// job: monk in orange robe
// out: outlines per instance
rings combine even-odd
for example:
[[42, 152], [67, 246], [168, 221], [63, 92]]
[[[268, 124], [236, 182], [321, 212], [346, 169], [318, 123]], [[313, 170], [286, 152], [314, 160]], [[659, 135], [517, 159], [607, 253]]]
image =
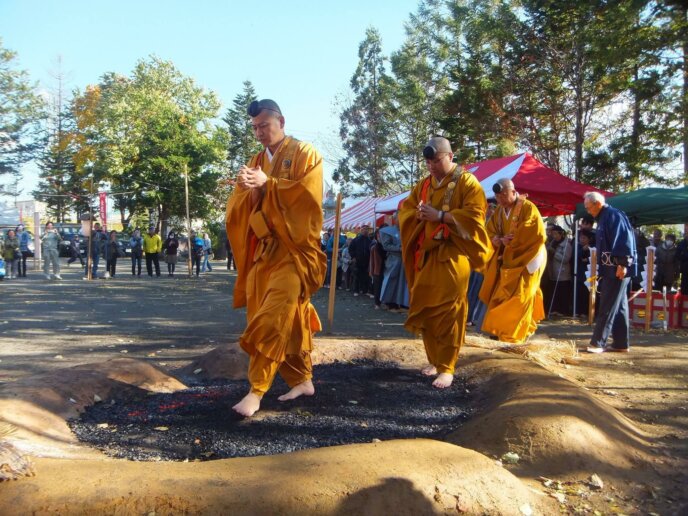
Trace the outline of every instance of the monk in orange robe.
[[255, 136], [265, 148], [238, 171], [236, 189], [227, 204], [226, 229], [234, 255], [237, 273], [233, 299], [234, 308], [247, 306], [247, 326], [240, 339], [240, 345], [250, 356], [248, 376], [251, 387], [249, 392], [233, 409], [241, 415], [251, 416], [259, 409], [261, 400], [278, 372], [292, 390], [277, 399], [283, 401], [314, 394], [310, 353], [313, 346], [313, 332], [321, 330], [321, 325], [310, 298], [323, 283], [326, 266], [326, 256], [320, 249], [320, 230], [322, 226], [322, 157], [312, 146], [285, 135], [284, 126], [285, 120], [278, 105], [271, 99], [252, 102], [248, 110]]
[[535, 205], [517, 192], [511, 179], [499, 179], [493, 188], [498, 205], [497, 209], [486, 225], [491, 242], [493, 252], [484, 275], [484, 280], [479, 296], [487, 308], [481, 331], [492, 334], [499, 340], [511, 343], [521, 343], [535, 332], [538, 322], [544, 318], [544, 307], [540, 283], [547, 261], [545, 246], [546, 235], [541, 215]]
[[418, 183], [404, 202], [398, 214], [402, 245], [402, 254], [410, 295], [408, 316], [404, 328], [415, 334], [421, 334], [429, 363], [421, 372], [426, 375], [436, 377], [432, 385], [437, 388], [448, 388], [451, 384], [460, 349], [464, 341], [467, 311], [467, 293], [470, 270], [481, 267], [486, 263], [489, 241], [484, 226], [486, 199], [480, 184], [473, 175], [453, 163], [453, 154], [449, 141], [442, 137], [432, 137], [423, 152], [430, 175]]

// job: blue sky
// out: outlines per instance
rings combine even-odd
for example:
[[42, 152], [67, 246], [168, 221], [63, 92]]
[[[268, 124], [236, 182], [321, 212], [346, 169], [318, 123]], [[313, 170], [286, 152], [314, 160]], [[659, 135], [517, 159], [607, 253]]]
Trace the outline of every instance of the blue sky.
[[[50, 72], [56, 70], [59, 56], [69, 90], [97, 82], [101, 75], [111, 71], [129, 75], [137, 61], [152, 55], [172, 61], [181, 72], [194, 78], [198, 84], [217, 93], [223, 103], [223, 112], [240, 91], [245, 80], [251, 80], [260, 98], [272, 98], [279, 103], [286, 119], [287, 132], [317, 145], [326, 159], [326, 175], [330, 174], [337, 156], [336, 148], [338, 124], [335, 100], [347, 94], [349, 81], [358, 61], [358, 48], [367, 27], [374, 26], [380, 31], [385, 55], [398, 49], [404, 38], [404, 25], [410, 13], [416, 11], [418, 0], [350, 0], [338, 2], [302, 0], [250, 2], [210, 0], [119, 0], [115, 2], [72, 0], [0, 0], [0, 34], [4, 47], [18, 52], [18, 67], [26, 70], [45, 92], [56, 86]], [[28, 166], [20, 186], [27, 194], [36, 184], [36, 167]]]

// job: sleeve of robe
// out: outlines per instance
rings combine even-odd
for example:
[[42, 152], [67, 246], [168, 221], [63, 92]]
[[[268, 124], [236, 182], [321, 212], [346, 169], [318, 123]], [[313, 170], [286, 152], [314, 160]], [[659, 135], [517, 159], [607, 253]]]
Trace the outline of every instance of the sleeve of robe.
[[[249, 256], [252, 233], [249, 224], [249, 218], [255, 209], [261, 210], [275, 237], [290, 250], [301, 280], [303, 297], [309, 298], [323, 282], [327, 259], [320, 248], [320, 232], [322, 225], [322, 157], [310, 144], [299, 142], [291, 166], [292, 173], [289, 178], [268, 176], [262, 201], [255, 206], [251, 206], [251, 192], [238, 186], [227, 203], [226, 228], [234, 254], [237, 272], [234, 295], [234, 308], [246, 305], [246, 279], [254, 257]], [[248, 164], [249, 168], [257, 165], [259, 155], [255, 155]]]
[[520, 221], [515, 229], [511, 228], [514, 237], [511, 243], [505, 248], [502, 265], [506, 268], [514, 268], [525, 267], [539, 252], [546, 240], [545, 228], [540, 214], [537, 208], [532, 202], [525, 200], [520, 216]]
[[[429, 251], [432, 247], [443, 246], [440, 250], [441, 255], [449, 256], [466, 255], [473, 270], [482, 267], [487, 261], [489, 249], [489, 240], [484, 225], [486, 199], [480, 184], [472, 174], [465, 172], [459, 177], [455, 192], [452, 197], [449, 211], [458, 225], [451, 223], [446, 224], [450, 231], [449, 238], [445, 240], [433, 240], [432, 235], [440, 223], [416, 220], [416, 210], [420, 197], [424, 180], [417, 184], [402, 205], [398, 215], [401, 236], [403, 261], [409, 285], [413, 285], [415, 274], [415, 255], [418, 237], [421, 231], [425, 231], [424, 248]], [[459, 227], [461, 232], [470, 236], [465, 239], [459, 232]]]

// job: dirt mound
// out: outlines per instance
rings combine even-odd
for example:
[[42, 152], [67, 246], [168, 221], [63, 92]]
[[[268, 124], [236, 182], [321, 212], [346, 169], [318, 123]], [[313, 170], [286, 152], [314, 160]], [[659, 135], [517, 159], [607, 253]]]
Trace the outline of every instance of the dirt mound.
[[[98, 400], [107, 401], [118, 392], [142, 389], [154, 392], [172, 392], [186, 387], [174, 377], [143, 362], [123, 359], [81, 366], [7, 385], [0, 392], [0, 418], [15, 425], [22, 431], [22, 443], [38, 455], [91, 457], [99, 460], [82, 461], [37, 459], [37, 477], [15, 481], [10, 489], [0, 485], [0, 513], [54, 512], [87, 513], [118, 512], [317, 513], [321, 514], [382, 513], [416, 514], [457, 512], [513, 514], [558, 512], [552, 499], [536, 494], [489, 457], [515, 451], [522, 459], [510, 471], [528, 480], [538, 476], [586, 477], [595, 472], [611, 478], [632, 478], [647, 467], [647, 436], [623, 416], [582, 389], [536, 365], [519, 358], [468, 348], [462, 353], [461, 368], [469, 377], [469, 388], [481, 412], [448, 438], [449, 443], [426, 440], [395, 440], [379, 443], [330, 447], [267, 457], [244, 458], [197, 463], [138, 463], [104, 460], [98, 452], [77, 447], [65, 421]], [[396, 361], [413, 368], [424, 362], [421, 341], [327, 341], [319, 341], [318, 363], [362, 357]], [[201, 366], [206, 375], [220, 374], [223, 359], [233, 364], [230, 375], [245, 371], [239, 355], [230, 346], [194, 363], [190, 375]]]
[[325, 448], [281, 456], [244, 458], [197, 463], [139, 463], [127, 461], [70, 461], [38, 460], [39, 477], [13, 483], [10, 489], [0, 490], [0, 513], [9, 515], [23, 513], [118, 514], [175, 513], [222, 514], [390, 514], [408, 515], [429, 514], [545, 514], [557, 511], [553, 500], [534, 494], [510, 473], [476, 452], [434, 440], [399, 440], [388, 442]]
[[491, 357], [477, 354], [472, 356], [467, 367], [473, 371], [472, 382], [477, 389], [474, 393], [481, 408], [462, 428], [450, 435], [446, 440], [461, 446], [469, 447], [484, 454], [499, 457], [508, 452], [517, 453], [521, 459], [511, 470], [521, 476], [553, 476], [575, 478], [596, 473], [619, 478], [628, 478], [638, 473], [637, 468], [650, 468], [649, 436], [618, 411], [593, 396], [585, 390], [531, 362], [504, 356]]
[[23, 379], [0, 388], [0, 422], [8, 423], [16, 429], [8, 439], [22, 451], [43, 456], [62, 457], [92, 455], [93, 451], [88, 448], [80, 447], [65, 420], [77, 417], [88, 406], [109, 400], [115, 395], [122, 396], [129, 392], [144, 390], [148, 392], [173, 392], [187, 387], [175, 378], [143, 361], [120, 358], [96, 364], [86, 364]]
[[194, 360], [188, 365], [176, 371], [174, 374], [188, 383], [196, 383], [213, 380], [220, 379], [238, 380], [247, 378], [248, 362], [248, 356], [239, 346], [237, 342], [232, 344], [218, 347]]

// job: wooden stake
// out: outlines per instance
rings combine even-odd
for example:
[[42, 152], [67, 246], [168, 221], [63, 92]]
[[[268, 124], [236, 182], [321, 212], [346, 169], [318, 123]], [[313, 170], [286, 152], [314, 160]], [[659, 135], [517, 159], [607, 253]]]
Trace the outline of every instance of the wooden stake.
[[591, 248], [590, 262], [591, 266], [590, 286], [589, 295], [589, 306], [588, 323], [591, 327], [594, 324], [595, 314], [596, 292], [598, 280], [597, 279], [598, 270], [597, 257], [597, 251], [595, 248]]
[[330, 287], [328, 309], [328, 333], [332, 333], [333, 323], [336, 288], [337, 268], [338, 261], [339, 239], [340, 227], [341, 207], [342, 197], [340, 192], [337, 196], [336, 209], [335, 224], [333, 236], [333, 250], [330, 269]]
[[188, 276], [191, 278], [193, 275], [192, 246], [191, 239], [191, 224], [189, 204], [188, 168], [187, 164], [184, 164], [185, 195], [186, 214], [187, 230], [187, 244], [188, 258], [187, 262], [188, 272]]
[[652, 302], [654, 271], [654, 266], [655, 250], [652, 246], [647, 248], [646, 275], [646, 286], [645, 290], [646, 296], [645, 330], [645, 332], [649, 331], [650, 327], [652, 312]]

